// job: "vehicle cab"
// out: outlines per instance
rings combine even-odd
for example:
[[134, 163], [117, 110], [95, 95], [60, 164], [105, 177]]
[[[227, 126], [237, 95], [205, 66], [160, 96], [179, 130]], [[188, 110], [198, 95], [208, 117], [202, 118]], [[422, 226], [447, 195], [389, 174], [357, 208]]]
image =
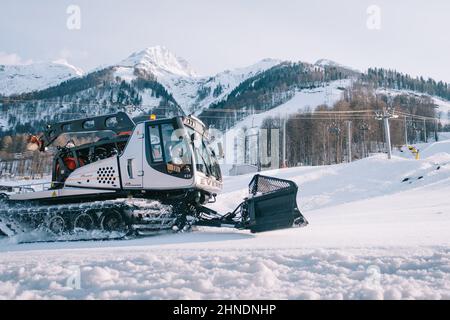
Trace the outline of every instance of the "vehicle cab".
[[122, 184], [124, 189], [139, 189], [152, 191], [159, 190], [172, 190], [189, 189], [200, 192], [203, 198], [209, 198], [221, 190], [222, 186], [222, 177], [216, 154], [211, 146], [211, 141], [206, 126], [197, 118], [191, 116], [147, 121], [138, 123], [124, 151], [119, 159], [122, 176]]

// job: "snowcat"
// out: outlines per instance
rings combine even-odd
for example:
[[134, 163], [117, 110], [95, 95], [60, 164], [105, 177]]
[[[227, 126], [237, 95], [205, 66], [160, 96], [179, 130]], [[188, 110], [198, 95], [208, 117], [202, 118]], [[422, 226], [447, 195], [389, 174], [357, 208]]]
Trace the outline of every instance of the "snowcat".
[[52, 169], [52, 179], [50, 183], [14, 187], [14, 192], [0, 193], [0, 233], [7, 237], [36, 230], [45, 230], [55, 235], [96, 230], [114, 232], [122, 237], [134, 235], [147, 235], [169, 230], [181, 231], [189, 229], [193, 226], [229, 227], [259, 232], [306, 225], [307, 221], [300, 212], [296, 203], [297, 185], [291, 181], [259, 175], [254, 176], [249, 185], [249, 196], [232, 212], [220, 214], [204, 205], [213, 202], [222, 187], [222, 176], [218, 160], [219, 156], [211, 146], [213, 138], [209, 136], [209, 131], [203, 122], [194, 116], [181, 116], [163, 119], [157, 119], [153, 116], [145, 121], [135, 123], [125, 112], [66, 121], [48, 125], [41, 137], [31, 136], [29, 141], [44, 153], [61, 135], [70, 134], [111, 132], [115, 135], [77, 146], [72, 141], [62, 146], [56, 146]]

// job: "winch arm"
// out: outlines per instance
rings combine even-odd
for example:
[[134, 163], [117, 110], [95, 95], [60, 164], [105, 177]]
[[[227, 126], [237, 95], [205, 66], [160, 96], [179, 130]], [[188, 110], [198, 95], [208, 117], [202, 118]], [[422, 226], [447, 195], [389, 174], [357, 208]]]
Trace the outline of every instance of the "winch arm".
[[46, 129], [41, 137], [36, 139], [34, 136], [30, 138], [30, 142], [38, 143], [40, 151], [44, 151], [49, 146], [61, 135], [67, 133], [86, 133], [104, 131], [111, 131], [118, 135], [125, 133], [131, 133], [135, 126], [134, 121], [124, 112], [120, 112], [113, 114], [83, 118], [84, 119], [71, 120], [47, 125]]

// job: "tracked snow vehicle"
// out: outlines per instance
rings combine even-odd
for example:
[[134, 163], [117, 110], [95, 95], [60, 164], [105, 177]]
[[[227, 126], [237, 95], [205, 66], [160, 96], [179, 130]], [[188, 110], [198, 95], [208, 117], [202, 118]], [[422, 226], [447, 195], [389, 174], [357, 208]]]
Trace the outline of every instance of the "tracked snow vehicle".
[[205, 125], [198, 119], [192, 116], [143, 121], [136, 124], [125, 112], [70, 121], [48, 125], [41, 138], [31, 137], [30, 142], [36, 144], [43, 153], [62, 134], [93, 133], [112, 130], [114, 136], [78, 146], [72, 143], [58, 147], [53, 162], [52, 181], [46, 184], [19, 186], [12, 192], [0, 194], [0, 232], [9, 236], [44, 228], [53, 234], [61, 234], [81, 231], [100, 230], [117, 233], [121, 236], [134, 234], [143, 235], [169, 230], [187, 230], [193, 225], [217, 227], [231, 227], [259, 232], [307, 224], [296, 204], [297, 186], [291, 181], [256, 175], [249, 185], [249, 196], [232, 212], [222, 215], [204, 206], [215, 199], [222, 186], [222, 177], [216, 154], [211, 145], [212, 140]]

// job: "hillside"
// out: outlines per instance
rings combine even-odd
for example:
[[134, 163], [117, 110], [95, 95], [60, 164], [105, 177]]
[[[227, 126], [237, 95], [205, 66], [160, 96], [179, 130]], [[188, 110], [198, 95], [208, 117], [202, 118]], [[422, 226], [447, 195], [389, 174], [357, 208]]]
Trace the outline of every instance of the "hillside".
[[[82, 117], [88, 115], [93, 115], [125, 111], [134, 116], [153, 113], [161, 117], [168, 117], [179, 114], [186, 114], [202, 110], [212, 103], [225, 99], [230, 92], [244, 80], [265, 71], [280, 62], [268, 59], [247, 68], [243, 68], [232, 71], [225, 71], [214, 76], [200, 78], [184, 59], [178, 57], [165, 48], [157, 46], [132, 54], [127, 58], [117, 63], [106, 67], [100, 68], [81, 77], [72, 77], [58, 85], [46, 87], [50, 83], [48, 79], [41, 79], [42, 90], [29, 92], [28, 88], [23, 88], [24, 92], [0, 98], [0, 131], [2, 135], [23, 133], [31, 131], [40, 132], [46, 123], [55, 121]], [[29, 76], [34, 79], [34, 75]]]
[[[447, 106], [448, 84], [430, 79], [414, 78], [391, 70], [370, 69], [366, 74], [326, 59], [318, 60], [315, 64], [265, 59], [248, 67], [224, 71], [212, 76], [199, 76], [187, 61], [159, 45], [139, 51], [114, 64], [83, 74], [77, 68], [62, 62], [49, 64], [35, 64], [24, 66], [1, 66], [0, 79], [4, 79], [0, 92], [5, 97], [0, 97], [0, 136], [40, 131], [46, 123], [85, 116], [125, 111], [134, 116], [153, 113], [166, 117], [178, 114], [196, 114], [208, 124], [220, 129], [228, 129], [250, 116], [263, 113], [288, 103], [292, 106], [288, 110], [303, 109], [306, 104], [311, 111], [323, 104], [330, 106], [336, 101], [335, 89], [330, 95], [327, 88], [333, 86], [332, 81], [350, 80], [338, 88], [341, 92], [354, 82], [360, 82], [371, 86], [408, 93], [427, 94], [439, 99], [442, 106]], [[316, 90], [323, 90], [322, 99], [314, 99], [313, 103], [305, 103], [302, 97]]]

